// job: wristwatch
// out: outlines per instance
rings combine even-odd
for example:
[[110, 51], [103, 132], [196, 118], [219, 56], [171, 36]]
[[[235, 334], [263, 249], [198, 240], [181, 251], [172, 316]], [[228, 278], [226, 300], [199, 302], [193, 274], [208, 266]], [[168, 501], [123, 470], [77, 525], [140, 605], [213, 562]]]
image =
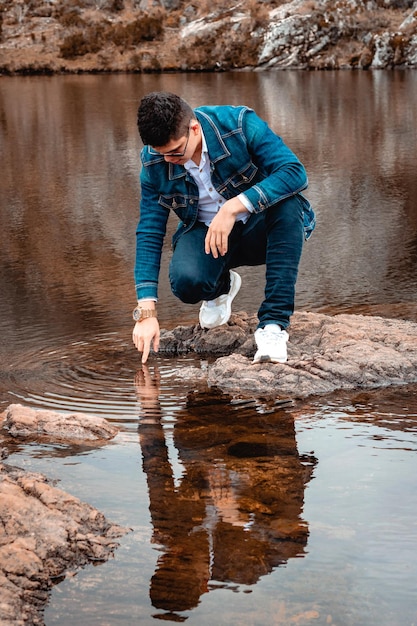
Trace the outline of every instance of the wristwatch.
[[133, 311], [132, 317], [135, 322], [139, 322], [145, 319], [153, 317], [157, 317], [157, 313], [156, 309], [146, 309], [142, 308], [138, 305]]

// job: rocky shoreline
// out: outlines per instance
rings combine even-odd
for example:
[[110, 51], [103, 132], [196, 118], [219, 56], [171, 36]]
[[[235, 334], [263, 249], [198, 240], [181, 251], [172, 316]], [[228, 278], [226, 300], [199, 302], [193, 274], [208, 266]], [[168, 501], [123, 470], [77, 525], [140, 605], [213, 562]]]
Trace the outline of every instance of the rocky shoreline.
[[95, 0], [74, 0], [70, 3], [59, 0], [33, 0], [29, 2], [0, 0], [0, 74], [42, 74], [96, 72], [174, 72], [291, 69], [405, 69], [417, 67], [417, 2], [410, 0], [328, 0], [249, 1], [194, 3], [177, 0]]
[[[128, 529], [109, 522], [101, 512], [60, 489], [44, 475], [27, 471], [2, 461], [7, 457], [7, 450], [5, 446], [1, 449], [0, 476], [0, 624], [4, 626], [43, 625], [43, 611], [48, 601], [53, 585], [88, 563], [105, 562], [111, 557], [118, 545], [117, 539], [127, 533]], [[39, 436], [52, 441], [80, 444], [102, 445], [117, 434], [117, 429], [103, 419], [81, 414], [65, 415], [49, 411], [36, 410], [20, 405], [11, 405], [0, 417], [0, 444], [10, 438], [39, 440]]]

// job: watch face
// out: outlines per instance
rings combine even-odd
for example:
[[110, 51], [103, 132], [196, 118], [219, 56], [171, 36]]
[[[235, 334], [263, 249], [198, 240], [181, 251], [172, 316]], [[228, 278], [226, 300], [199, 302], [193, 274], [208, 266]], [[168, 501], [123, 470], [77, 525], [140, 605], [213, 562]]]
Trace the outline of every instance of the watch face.
[[133, 312], [133, 319], [136, 321], [140, 321], [141, 317], [142, 317], [142, 313], [141, 309], [137, 308], [135, 308]]

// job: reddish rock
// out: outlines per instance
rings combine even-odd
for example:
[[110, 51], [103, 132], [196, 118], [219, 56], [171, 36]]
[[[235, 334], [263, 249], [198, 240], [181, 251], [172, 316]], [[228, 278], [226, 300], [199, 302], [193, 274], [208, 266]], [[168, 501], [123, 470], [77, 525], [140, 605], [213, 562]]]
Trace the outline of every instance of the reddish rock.
[[161, 352], [177, 354], [193, 351], [200, 354], [218, 356], [215, 361], [201, 368], [178, 368], [175, 374], [188, 380], [203, 380], [224, 390], [296, 397], [304, 397], [315, 394], [321, 395], [340, 389], [368, 389], [417, 381], [417, 323], [398, 319], [346, 314], [331, 316], [316, 313], [296, 312], [292, 318], [289, 330], [288, 362], [284, 364], [251, 364], [255, 348], [253, 333], [256, 327], [256, 318], [243, 314], [233, 315], [228, 324], [212, 330], [202, 330], [199, 325], [192, 327], [179, 327], [170, 332], [162, 331]]
[[126, 533], [127, 529], [110, 523], [98, 510], [57, 488], [41, 474], [28, 473], [18, 468], [0, 463], [0, 586], [1, 591], [0, 620], [2, 626], [26, 624], [43, 624], [42, 611], [49, 597], [50, 590], [55, 581], [67, 572], [90, 562], [105, 561], [110, 557], [117, 546], [116, 538]]
[[34, 409], [18, 404], [11, 404], [0, 416], [0, 422], [4, 420], [3, 428], [13, 437], [48, 437], [55, 441], [78, 442], [96, 442], [113, 438], [119, 429], [102, 418], [92, 415], [80, 413], [66, 414], [48, 410]]

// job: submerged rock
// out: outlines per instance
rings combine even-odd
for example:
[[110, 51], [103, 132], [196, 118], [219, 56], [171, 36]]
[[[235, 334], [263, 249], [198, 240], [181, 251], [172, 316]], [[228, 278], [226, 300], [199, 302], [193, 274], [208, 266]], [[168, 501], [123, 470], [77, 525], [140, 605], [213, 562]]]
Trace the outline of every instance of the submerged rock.
[[[202, 369], [186, 367], [186, 379], [203, 380], [222, 389], [283, 396], [304, 397], [315, 394], [325, 394], [340, 389], [374, 388], [417, 381], [417, 322], [360, 315], [342, 314], [334, 316], [305, 312], [298, 312], [293, 315], [289, 329], [288, 362], [284, 364], [264, 363], [253, 365], [252, 358], [255, 350], [254, 333], [256, 326], [256, 317], [250, 317], [244, 313], [233, 315], [228, 324], [211, 330], [202, 330], [199, 325], [192, 327], [181, 327], [161, 333], [161, 352], [179, 354], [191, 351], [201, 354], [218, 357], [213, 363], [205, 364]], [[177, 370], [177, 375], [182, 376], [181, 371]]]
[[1, 591], [0, 622], [3, 626], [27, 624], [43, 624], [42, 611], [47, 603], [52, 586], [69, 570], [73, 570], [90, 562], [104, 562], [110, 557], [118, 544], [115, 540], [129, 530], [109, 522], [98, 510], [57, 488], [47, 478], [40, 474], [26, 472], [18, 468], [0, 463], [0, 587]]
[[0, 424], [3, 417], [4, 421], [3, 427], [12, 437], [47, 437], [57, 441], [77, 442], [84, 441], [89, 442], [112, 439], [117, 433], [119, 429], [102, 418], [88, 414], [78, 413], [64, 414], [49, 410], [34, 409], [18, 404], [11, 404], [0, 416]]

